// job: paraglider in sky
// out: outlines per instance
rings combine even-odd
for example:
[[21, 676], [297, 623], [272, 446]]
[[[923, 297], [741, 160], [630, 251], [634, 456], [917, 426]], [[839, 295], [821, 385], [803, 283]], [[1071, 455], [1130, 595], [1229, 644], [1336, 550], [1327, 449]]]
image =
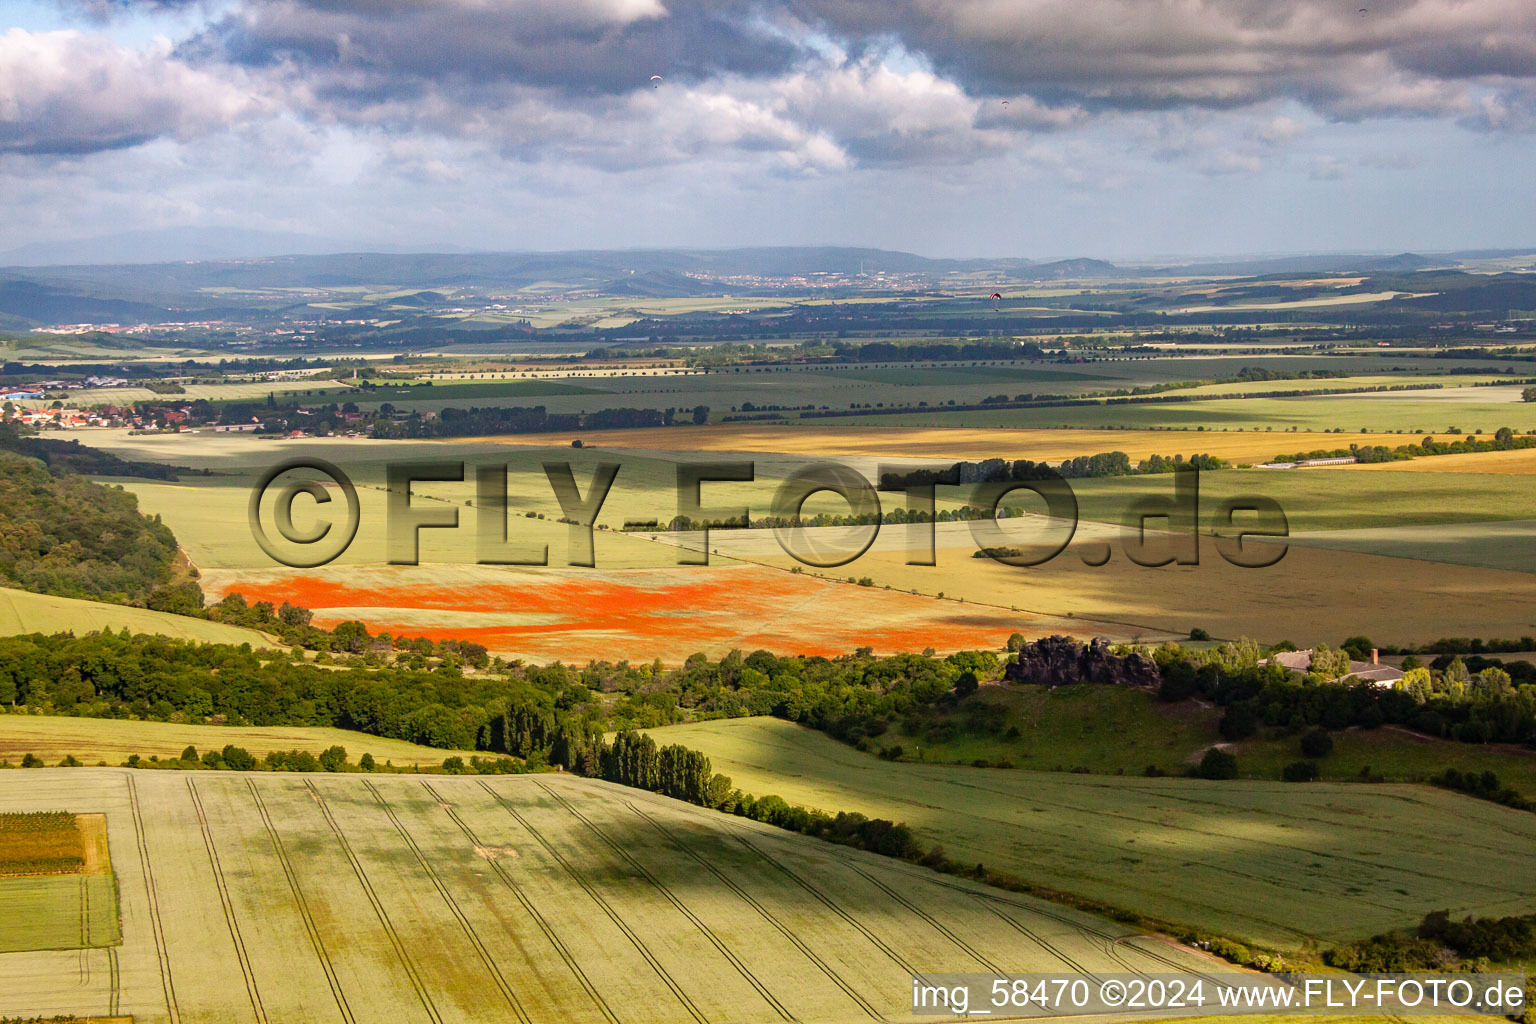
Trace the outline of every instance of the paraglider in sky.
[[1000, 293], [993, 292], [990, 297], [994, 304], [994, 311], [998, 311], [1000, 307], [1000, 301], [1002, 297]]
[[664, 81], [663, 77], [659, 75], [652, 75], [650, 79], [653, 89], [659, 89], [660, 84]]

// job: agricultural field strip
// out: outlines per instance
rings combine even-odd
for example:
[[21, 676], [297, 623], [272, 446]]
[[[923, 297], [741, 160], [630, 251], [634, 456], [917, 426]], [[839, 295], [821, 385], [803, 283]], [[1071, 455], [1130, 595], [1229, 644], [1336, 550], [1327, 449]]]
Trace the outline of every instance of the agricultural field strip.
[[364, 780], [364, 784], [387, 816], [399, 836], [409, 848], [422, 871], [428, 877], [459, 924], [503, 998], [518, 1020], [527, 1024], [531, 1019], [467, 917], [451, 895], [417, 843], [406, 829], [393, 809], [370, 780]]
[[[1144, 888], [1130, 882], [1121, 875], [1098, 875], [1080, 866], [1087, 863], [1103, 863], [1105, 870], [1112, 869], [1124, 850], [1119, 847], [1092, 834], [1090, 829], [1080, 825], [1075, 827], [1080, 834], [1073, 838], [1073, 843], [1092, 846], [1113, 856], [1096, 860], [1085, 857], [1078, 860], [1074, 873], [1086, 880], [1099, 883], [1113, 882], [1117, 889], [1146, 892]], [[1288, 885], [1281, 887], [1274, 879], [1251, 872], [1239, 872], [1205, 862], [1203, 866], [1223, 876], [1237, 875], [1262, 886], [1275, 888], [1278, 895], [1283, 895], [1294, 887]], [[1204, 902], [1186, 893], [1181, 902], [1214, 915], [1225, 913], [1228, 909], [1217, 903]], [[1306, 933], [1278, 919], [1253, 917], [1257, 921], [1299, 938], [1309, 937]], [[951, 812], [963, 817], [994, 825], [1013, 826], [1006, 818], [977, 813]], [[983, 838], [974, 845], [966, 848], [983, 856], [993, 851]], [[947, 825], [943, 830], [952, 841], [964, 839], [964, 834]], [[1051, 878], [1048, 883], [1054, 888], [1071, 888], [1059, 878]], [[1051, 806], [1071, 811], [1081, 810], [1070, 804], [1057, 803]], [[1305, 891], [1314, 892], [1321, 896], [1333, 896], [1330, 892], [1303, 887]], [[1163, 883], [1150, 879], [1145, 885], [1160, 887]], [[897, 798], [899, 803], [912, 803], [910, 799]], [[1037, 796], [1030, 796], [1031, 802], [1042, 803]], [[754, 766], [765, 772], [774, 770], [763, 766]], [[1136, 820], [1132, 816], [1118, 815], [1123, 819]], [[914, 827], [922, 827], [918, 818]], [[1373, 904], [1385, 909], [1393, 909], [1379, 904]], [[1219, 836], [1219, 832], [1206, 834]]]
[[260, 997], [254, 972], [236, 918], [235, 909], [206, 813], [194, 779], [190, 774], [186, 780], [189, 797], [193, 805], [214, 881], [254, 1015], [258, 1024], [267, 1024], [267, 1016]]
[[[1041, 900], [1015, 896], [993, 888], [969, 887], [941, 877], [936, 884], [964, 894], [974, 899], [1032, 943], [1041, 946], [1069, 970], [1093, 976], [1096, 971], [1043, 937], [1037, 929], [1028, 928], [998, 907], [1007, 907], [1056, 922], [1071, 930], [1072, 934], [1096, 939], [1116, 971], [1139, 974], [1151, 973], [1146, 965], [1133, 964], [1117, 951], [1129, 949], [1149, 960], [1151, 969], [1181, 973], [1195, 973], [1212, 980], [1210, 975], [1193, 968], [1190, 960], [1180, 961], [1159, 950], [1130, 944], [1139, 940], [1151, 944], [1166, 945], [1166, 939], [1151, 935], [1115, 934], [1085, 922], [1086, 915], [1072, 913]], [[1232, 968], [1227, 963], [1212, 964], [1206, 959], [1185, 951], [1180, 947], [1178, 951], [1194, 960], [1195, 966], [1217, 966], [1219, 970], [1230, 972]], [[794, 844], [814, 844], [814, 840], [790, 835], [785, 841]], [[750, 846], [742, 831], [737, 831], [738, 840]]]
[[685, 843], [637, 804], [631, 801], [627, 806], [655, 829], [670, 845], [699, 865], [734, 893], [821, 971], [831, 982], [837, 986], [871, 1018], [878, 1021], [884, 1019], [879, 1011], [842, 978], [830, 964], [822, 958], [791, 929], [786, 927], [761, 903], [713, 864]]
[[[1034, 947], [1042, 950], [1055, 961], [1071, 970], [1091, 975], [1107, 970], [1142, 974], [1160, 970], [1188, 971], [1206, 965], [1207, 961], [1178, 947], [1171, 947], [1191, 959], [1182, 961], [1151, 949], [1129, 945], [1138, 940], [1159, 944], [1166, 941], [1156, 937], [1107, 931], [1108, 922], [1029, 897], [1015, 897], [990, 888], [929, 876], [925, 870], [902, 864], [895, 873], [920, 875], [923, 882], [934, 881], [939, 887], [953, 891], [981, 905], [992, 916], [1001, 918]], [[905, 974], [923, 974], [825, 893], [752, 841], [763, 837], [738, 825], [731, 830], [736, 841], [845, 921], [881, 949]], [[1106, 958], [1098, 968], [1072, 955], [1042, 935], [1046, 923], [1062, 928], [1062, 940], [1090, 940]], [[820, 841], [791, 834], [778, 838], [785, 846], [815, 850]], [[1026, 913], [1032, 919], [1033, 927], [1026, 927], [999, 906]], [[1145, 964], [1134, 964], [1118, 951], [1128, 949], [1150, 961]], [[1028, 970], [1041, 970], [1048, 965], [1030, 964]], [[974, 963], [978, 958], [976, 952], [966, 954]]]
[[288, 884], [296, 906], [302, 919], [313, 950], [325, 975], [338, 1010], [345, 1024], [354, 1024], [355, 1020], [345, 994], [340, 985], [335, 968], [316, 923], [314, 916], [292, 866], [290, 857], [254, 780], [247, 778], [246, 782], [253, 802]]
[[318, 791], [311, 780], [307, 778], [303, 781], [305, 788], [319, 806], [323, 818], [333, 834], [372, 908], [385, 935], [388, 939], [422, 1006], [434, 1024], [443, 1024], [443, 1018], [405, 944], [346, 835], [337, 822], [326, 799]]
[[317, 754], [330, 745], [341, 745], [354, 755], [368, 751], [381, 763], [388, 759], [399, 765], [439, 765], [446, 756], [473, 757], [477, 752], [433, 748], [359, 732], [325, 727], [254, 727], [87, 718], [70, 715], [0, 715], [0, 756], [15, 761], [29, 751], [52, 763], [72, 754], [89, 764], [101, 760], [115, 765], [133, 754], [174, 759], [190, 744], [200, 751], [223, 749], [226, 744], [242, 747], [260, 759], [268, 752], [301, 749]]
[[172, 1024], [180, 1024], [180, 1014], [168, 957], [164, 930], [161, 918], [156, 884], [150, 862], [142, 811], [137, 785], [130, 773], [126, 781], [142, 874], [142, 878], [159, 969], [167, 1014]]

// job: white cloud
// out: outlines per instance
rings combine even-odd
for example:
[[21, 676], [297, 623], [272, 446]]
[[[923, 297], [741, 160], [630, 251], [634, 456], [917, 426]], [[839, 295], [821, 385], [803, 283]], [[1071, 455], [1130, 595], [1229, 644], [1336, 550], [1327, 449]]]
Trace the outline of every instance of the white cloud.
[[162, 39], [150, 50], [127, 50], [105, 37], [69, 30], [35, 33], [13, 27], [0, 36], [0, 152], [39, 153], [77, 153], [135, 145], [162, 136], [186, 138], [227, 125], [264, 108], [263, 103], [232, 80], [238, 76], [195, 69], [171, 57], [171, 43]]

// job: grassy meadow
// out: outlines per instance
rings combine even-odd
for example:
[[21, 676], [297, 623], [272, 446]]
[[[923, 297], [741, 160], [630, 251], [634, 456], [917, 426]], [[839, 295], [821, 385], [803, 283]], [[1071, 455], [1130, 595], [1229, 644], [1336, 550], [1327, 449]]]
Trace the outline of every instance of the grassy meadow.
[[135, 1021], [358, 1020], [653, 1022], [865, 1021], [906, 1015], [913, 971], [1167, 971], [1212, 969], [1209, 958], [1090, 915], [635, 791], [560, 775], [493, 778], [251, 775], [74, 769], [0, 774], [0, 810], [88, 806], [105, 811], [121, 884], [123, 942], [117, 949], [0, 955], [0, 1016], [132, 1015]]

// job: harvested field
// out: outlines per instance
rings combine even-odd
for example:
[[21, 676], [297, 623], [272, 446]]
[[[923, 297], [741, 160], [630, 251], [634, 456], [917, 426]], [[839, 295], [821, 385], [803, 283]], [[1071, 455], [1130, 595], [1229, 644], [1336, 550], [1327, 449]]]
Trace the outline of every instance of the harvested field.
[[952, 858], [1014, 873], [1037, 884], [1086, 896], [1171, 921], [1205, 926], [1256, 943], [1289, 950], [1315, 941], [1337, 942], [1413, 925], [1428, 911], [1449, 907], [1456, 919], [1465, 914], [1497, 916], [1536, 911], [1536, 861], [1528, 853], [1536, 838], [1536, 816], [1428, 787], [1318, 783], [1305, 786], [1246, 780], [1218, 782], [981, 769], [884, 761], [801, 727], [769, 717], [679, 725], [651, 731], [658, 742], [675, 742], [702, 751], [745, 792], [779, 795], [793, 804], [906, 820], [928, 843], [941, 843]]
[[270, 639], [258, 631], [225, 625], [205, 620], [137, 608], [37, 594], [0, 587], [0, 635], [39, 633], [49, 634], [66, 631], [82, 634], [95, 631], [128, 629], [133, 633], [155, 634], [204, 642], [237, 644], [248, 643], [257, 648], [274, 647]]
[[[1423, 457], [1401, 462], [1354, 464], [1333, 467], [1318, 467], [1341, 469], [1353, 472], [1390, 471], [1424, 473], [1489, 474], [1504, 475], [1536, 475], [1536, 449], [1528, 449]], [[1453, 438], [1442, 434], [1437, 440], [1445, 441]]]
[[1058, 969], [1142, 972], [1214, 969], [1211, 959], [1107, 920], [633, 790], [559, 774], [499, 778], [171, 773], [70, 769], [0, 777], [0, 810], [90, 802], [107, 809], [122, 875], [123, 944], [111, 951], [0, 954], [0, 1016], [131, 1014], [139, 1024], [186, 1021], [558, 1021], [600, 1024], [753, 1024], [893, 1020], [908, 1012], [912, 972]]
[[472, 752], [445, 750], [341, 729], [318, 727], [269, 727], [204, 725], [37, 715], [0, 715], [0, 759], [16, 764], [28, 752], [53, 765], [70, 754], [88, 765], [103, 762], [116, 767], [132, 755], [174, 760], [190, 745], [203, 752], [234, 744], [260, 758], [273, 751], [303, 750], [316, 755], [330, 746], [340, 745], [348, 751], [349, 759], [355, 761], [364, 753], [371, 753], [378, 763], [392, 762], [396, 765], [440, 765], [444, 758], [455, 754], [468, 758]]

